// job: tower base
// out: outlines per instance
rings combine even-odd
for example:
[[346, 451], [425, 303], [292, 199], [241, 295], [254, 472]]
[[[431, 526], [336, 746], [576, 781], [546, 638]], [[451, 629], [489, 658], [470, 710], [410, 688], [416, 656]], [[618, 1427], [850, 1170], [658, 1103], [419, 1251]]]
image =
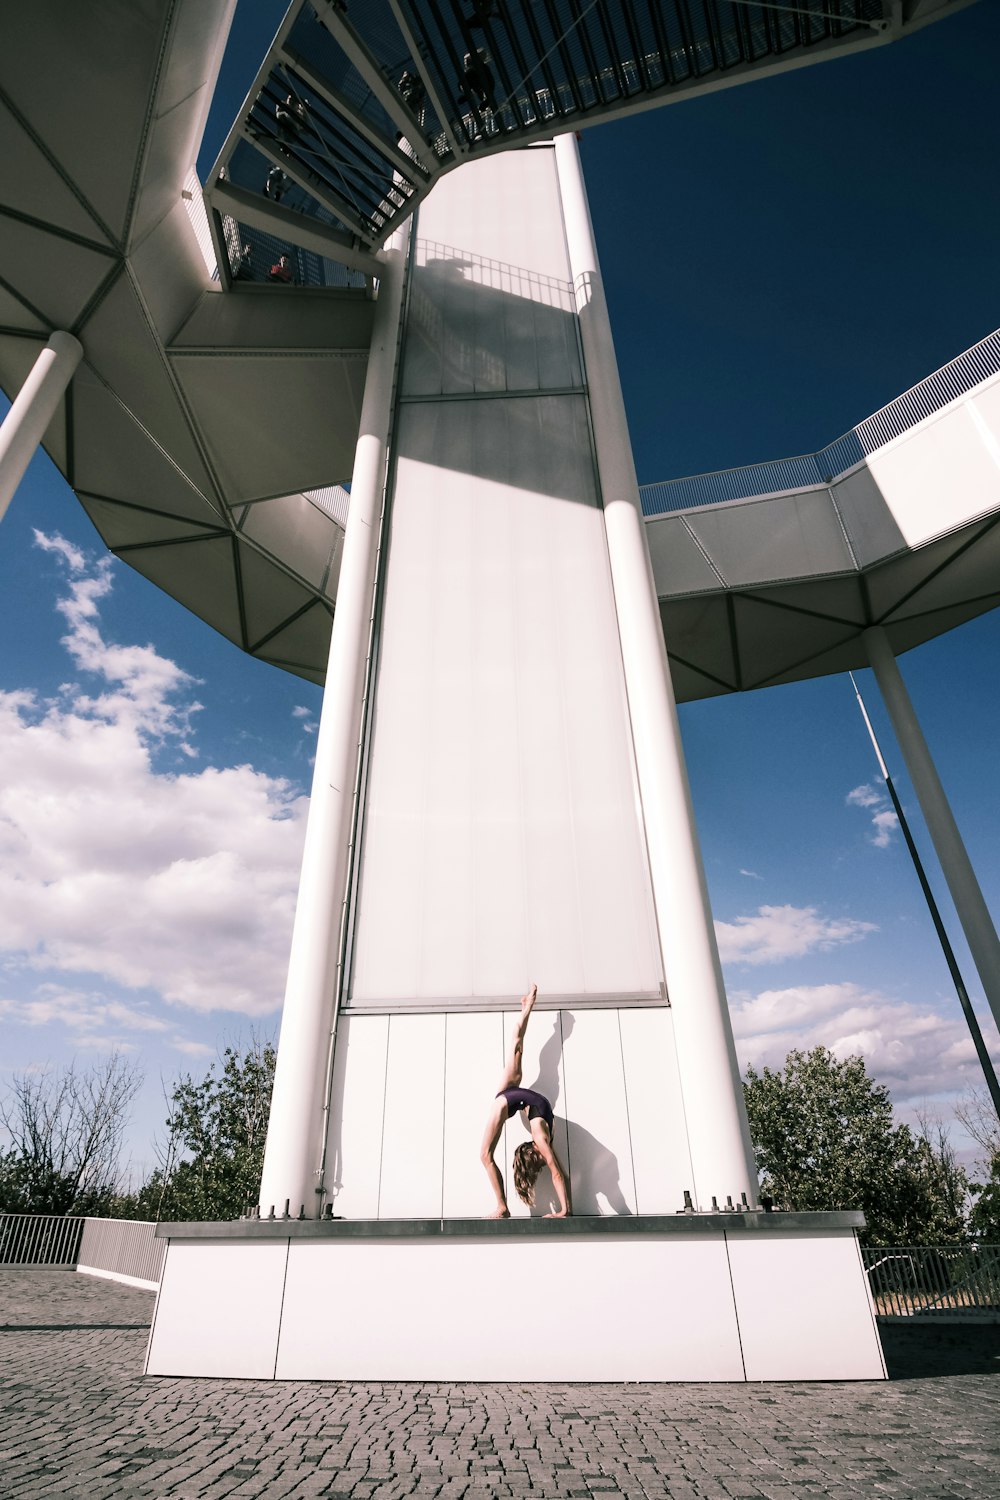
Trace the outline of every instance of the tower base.
[[870, 1293], [857, 1242], [860, 1213], [752, 1214], [506, 1220], [292, 1221], [161, 1225], [168, 1244], [146, 1362], [149, 1375], [266, 1379], [444, 1381], [727, 1381], [882, 1380], [886, 1374]]

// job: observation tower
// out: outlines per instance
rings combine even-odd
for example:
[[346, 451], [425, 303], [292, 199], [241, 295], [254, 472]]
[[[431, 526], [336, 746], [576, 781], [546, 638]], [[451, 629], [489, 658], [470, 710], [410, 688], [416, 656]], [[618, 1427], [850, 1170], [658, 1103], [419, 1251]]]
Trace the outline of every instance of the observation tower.
[[[50, 5], [16, 19], [1, 68], [14, 173], [0, 332], [0, 376], [16, 399], [0, 440], [0, 504], [42, 439], [111, 549], [253, 655], [326, 685], [259, 1207], [236, 1225], [173, 1225], [147, 1365], [150, 1373], [298, 1378], [697, 1379], [882, 1378], [884, 1367], [856, 1239], [861, 1215], [768, 1213], [757, 1182], [674, 701], [873, 664], [942, 848], [984, 986], [1000, 1016], [1000, 949], [895, 669], [894, 653], [994, 605], [1000, 411], [993, 342], [810, 460], [638, 492], [575, 133], [602, 120], [888, 43], [958, 7], [943, 0], [691, 4], [676, 0], [293, 0], [203, 191], [192, 169], [233, 11], [231, 0], [152, 0], [144, 7]], [[521, 991], [534, 979], [542, 992], [523, 1075], [555, 1103], [555, 1143], [571, 1174], [575, 1216], [484, 1221], [489, 1198], [476, 1147]], [[477, 1314], [483, 1285], [527, 1275], [555, 1288], [546, 1340], [536, 1353], [498, 1348]], [[933, 479], [945, 466], [962, 478], [944, 515]]]

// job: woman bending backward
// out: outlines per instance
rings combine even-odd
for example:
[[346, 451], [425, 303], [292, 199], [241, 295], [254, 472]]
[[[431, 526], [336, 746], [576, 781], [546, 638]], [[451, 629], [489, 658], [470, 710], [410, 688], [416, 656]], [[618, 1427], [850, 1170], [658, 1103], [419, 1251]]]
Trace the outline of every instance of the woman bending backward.
[[567, 1181], [552, 1142], [553, 1111], [550, 1102], [539, 1092], [521, 1087], [524, 1040], [530, 1015], [537, 997], [537, 985], [533, 985], [529, 993], [522, 998], [520, 1018], [514, 1030], [501, 1087], [495, 1098], [482, 1143], [481, 1158], [496, 1199], [496, 1207], [490, 1217], [509, 1217], [503, 1179], [494, 1159], [494, 1154], [507, 1120], [518, 1110], [522, 1110], [532, 1139], [516, 1147], [513, 1160], [515, 1189], [522, 1201], [530, 1206], [534, 1203], [534, 1184], [544, 1165], [548, 1166], [559, 1203], [559, 1211], [545, 1217], [567, 1217], [571, 1212]]

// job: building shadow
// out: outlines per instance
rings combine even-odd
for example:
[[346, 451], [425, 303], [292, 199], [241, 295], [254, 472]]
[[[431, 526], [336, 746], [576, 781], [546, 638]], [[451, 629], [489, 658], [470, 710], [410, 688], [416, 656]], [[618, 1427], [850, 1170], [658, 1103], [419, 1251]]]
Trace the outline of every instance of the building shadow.
[[889, 1377], [893, 1381], [968, 1375], [1000, 1375], [1000, 1324], [907, 1322], [903, 1323], [879, 1323], [879, 1329]]

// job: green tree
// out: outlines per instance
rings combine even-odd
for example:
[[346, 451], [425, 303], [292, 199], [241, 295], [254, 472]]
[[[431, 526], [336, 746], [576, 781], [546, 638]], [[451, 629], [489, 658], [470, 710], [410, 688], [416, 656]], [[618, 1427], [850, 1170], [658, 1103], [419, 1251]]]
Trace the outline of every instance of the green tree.
[[219, 1066], [214, 1064], [199, 1082], [187, 1074], [175, 1084], [170, 1096], [166, 1141], [160, 1149], [160, 1163], [134, 1200], [133, 1211], [139, 1217], [176, 1221], [237, 1219], [257, 1203], [275, 1062], [274, 1046], [255, 1037], [245, 1049], [226, 1048]]
[[1000, 1244], [1000, 1151], [993, 1156], [985, 1182], [974, 1182], [969, 1185], [974, 1200], [969, 1217], [969, 1226], [972, 1237], [984, 1243]]
[[763, 1192], [781, 1206], [801, 1211], [863, 1209], [868, 1225], [863, 1237], [868, 1244], [939, 1244], [965, 1238], [964, 1206], [967, 1184], [943, 1133], [936, 1142], [927, 1131], [917, 1136], [907, 1126], [894, 1124], [889, 1092], [870, 1077], [860, 1056], [839, 1060], [822, 1045], [807, 1053], [796, 1050], [788, 1054], [782, 1071], [748, 1068], [744, 1090]]
[[120, 1186], [120, 1157], [134, 1097], [143, 1080], [137, 1066], [114, 1051], [105, 1061], [82, 1069], [76, 1062], [62, 1070], [14, 1076], [0, 1108], [0, 1124], [7, 1143], [0, 1155], [0, 1211], [46, 1214], [107, 1214]]

